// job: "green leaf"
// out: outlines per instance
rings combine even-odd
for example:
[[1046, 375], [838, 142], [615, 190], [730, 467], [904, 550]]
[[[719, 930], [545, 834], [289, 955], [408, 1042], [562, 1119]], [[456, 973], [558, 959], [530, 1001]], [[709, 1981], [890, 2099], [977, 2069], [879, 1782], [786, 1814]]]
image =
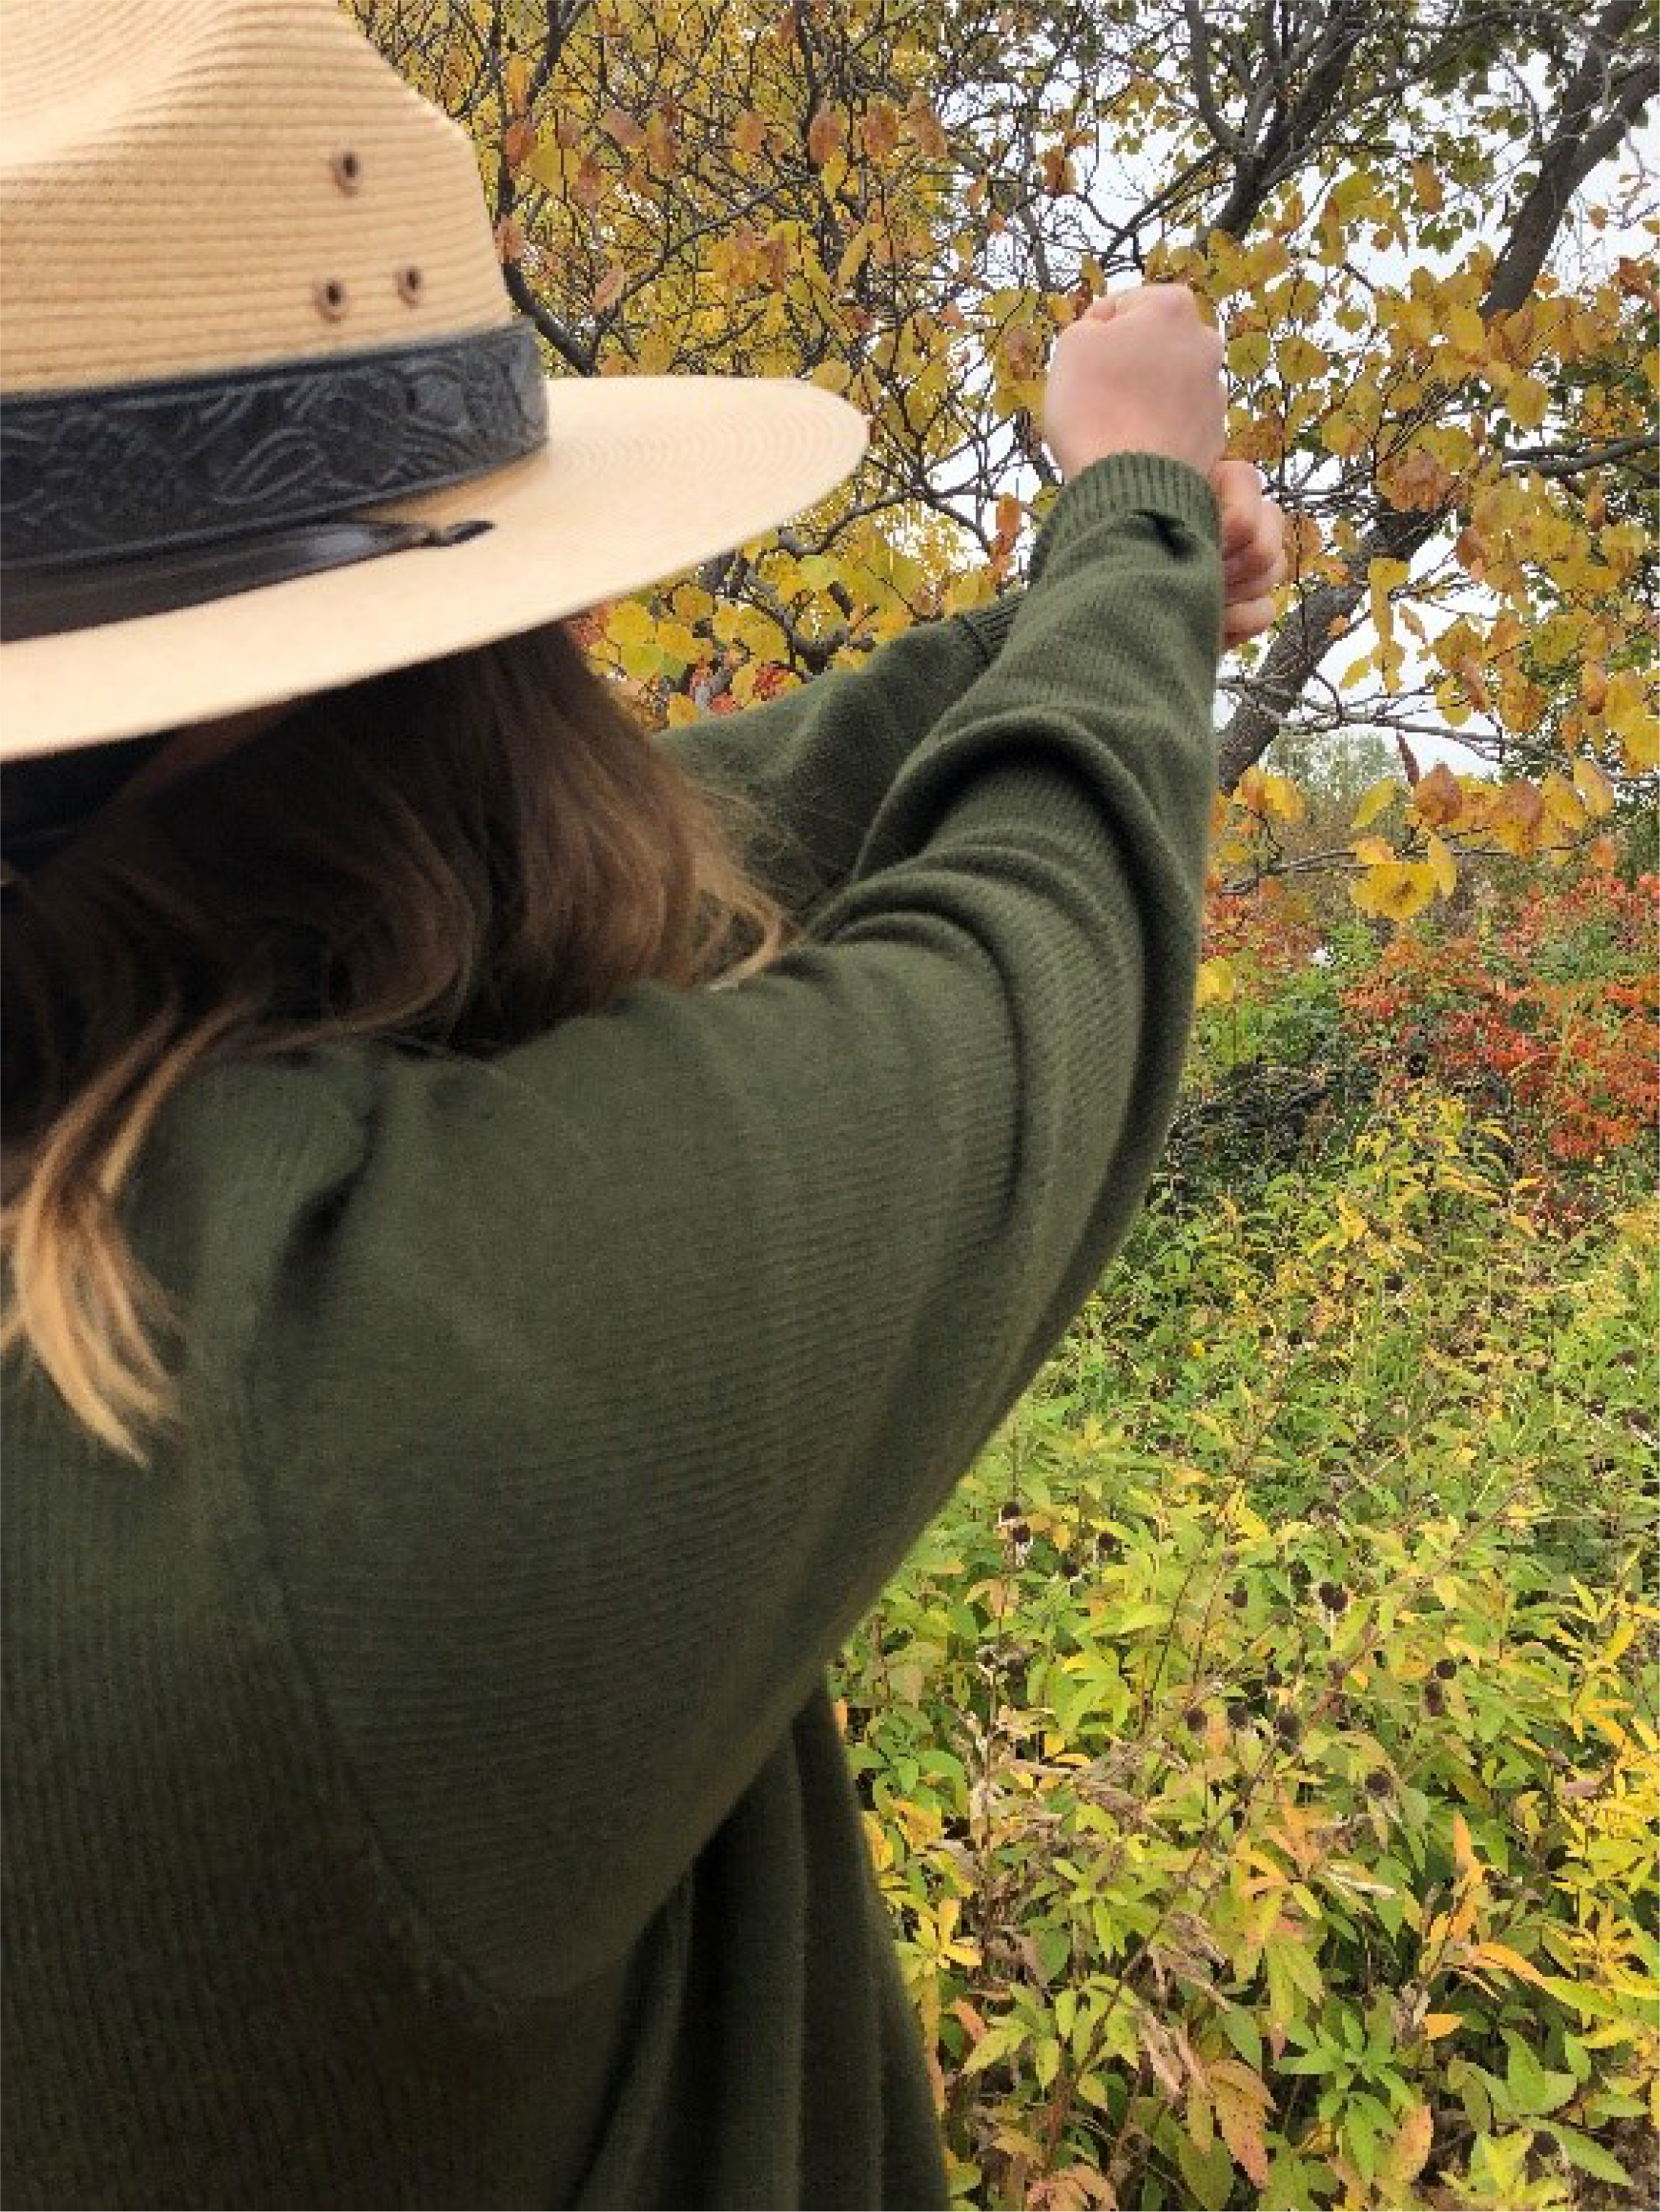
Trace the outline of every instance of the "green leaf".
[[1251, 2015], [1242, 2008], [1231, 2007], [1221, 2012], [1221, 2023], [1224, 2032], [1237, 2054], [1259, 2075], [1262, 2071], [1262, 2043], [1261, 2034]]
[[1026, 2039], [1026, 2030], [1019, 2021], [1006, 2020], [993, 2024], [970, 2052], [961, 2070], [966, 2077], [976, 2075], [1009, 2054]]
[[1234, 2170], [1232, 2158], [1225, 2142], [1215, 2138], [1207, 2152], [1201, 2152], [1185, 2133], [1180, 2139], [1177, 2152], [1183, 2175], [1196, 2203], [1207, 2212], [1221, 2212], [1231, 2196]]
[[1052, 1983], [1059, 1978], [1068, 1962], [1071, 1954], [1071, 1940], [1067, 1929], [1049, 1927], [1039, 1929], [1036, 1935], [1036, 1946], [1041, 1970], [1045, 1979]]
[[1342, 2137], [1352, 2154], [1354, 2165], [1365, 2181], [1370, 2185], [1377, 2170], [1377, 2131], [1364, 2101], [1357, 2100], [1345, 2115], [1342, 2125]]
[[1505, 2030], [1505, 2039], [1509, 2047], [1509, 2061], [1506, 2070], [1506, 2085], [1518, 2117], [1537, 2117], [1553, 2112], [1573, 2094], [1578, 2085], [1572, 2075], [1547, 2070], [1540, 2063], [1535, 2055], [1515, 2032]]
[[1595, 2178], [1619, 2185], [1631, 2186], [1630, 2177], [1620, 2163], [1591, 2138], [1579, 2131], [1553, 2121], [1548, 2125], [1564, 2156], [1572, 2163]]

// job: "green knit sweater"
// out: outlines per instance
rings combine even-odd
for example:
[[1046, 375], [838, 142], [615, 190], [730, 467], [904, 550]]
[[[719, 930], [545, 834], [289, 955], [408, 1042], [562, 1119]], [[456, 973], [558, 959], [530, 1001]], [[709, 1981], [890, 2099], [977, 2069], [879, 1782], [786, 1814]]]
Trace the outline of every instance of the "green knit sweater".
[[186, 1443], [148, 1473], [108, 1461], [35, 1380], [9, 1378], [5, 1458], [5, 2201], [13, 2207], [920, 2206], [945, 2200], [931, 2095], [823, 1677], [828, 1662], [1088, 1294], [1140, 1198], [1165, 1133], [1189, 1027], [1208, 799], [1220, 582], [1213, 500], [1200, 477], [1164, 459], [1125, 455], [1088, 469], [1059, 498], [1023, 599], [916, 632], [765, 708], [685, 732], [678, 749], [701, 775], [752, 790], [780, 830], [781, 881], [811, 922], [809, 941], [760, 979], [690, 995], [654, 984], [490, 1061], [440, 1060], [382, 1044], [203, 1075], [167, 1109], [131, 1193], [134, 1237], [187, 1316]]

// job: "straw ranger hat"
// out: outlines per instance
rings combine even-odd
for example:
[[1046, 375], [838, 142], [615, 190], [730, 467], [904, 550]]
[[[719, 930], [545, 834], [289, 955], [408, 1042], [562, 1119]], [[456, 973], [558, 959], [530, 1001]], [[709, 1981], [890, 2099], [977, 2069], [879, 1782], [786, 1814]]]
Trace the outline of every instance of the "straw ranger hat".
[[311, 693], [517, 633], [638, 587], [751, 538], [827, 493], [860, 459], [864, 419], [821, 389], [782, 380], [544, 377], [533, 331], [507, 302], [473, 150], [464, 133], [400, 80], [333, 0], [0, 0], [0, 757], [14, 759], [106, 744]]

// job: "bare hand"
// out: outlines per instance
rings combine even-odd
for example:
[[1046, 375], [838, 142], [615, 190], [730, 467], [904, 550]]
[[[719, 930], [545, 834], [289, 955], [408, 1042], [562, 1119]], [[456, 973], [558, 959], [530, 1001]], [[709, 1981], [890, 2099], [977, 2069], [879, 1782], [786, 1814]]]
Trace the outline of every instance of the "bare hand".
[[1284, 514], [1275, 502], [1265, 496], [1260, 476], [1253, 464], [1237, 459], [1225, 459], [1210, 474], [1220, 511], [1224, 586], [1224, 644], [1230, 647], [1263, 632], [1273, 623], [1273, 593], [1285, 581], [1287, 572]]

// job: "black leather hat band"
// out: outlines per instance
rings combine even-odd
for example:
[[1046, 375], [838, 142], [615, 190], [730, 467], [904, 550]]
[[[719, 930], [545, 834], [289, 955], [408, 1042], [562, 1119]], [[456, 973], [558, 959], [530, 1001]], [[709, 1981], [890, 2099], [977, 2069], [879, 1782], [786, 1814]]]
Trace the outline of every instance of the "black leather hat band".
[[529, 456], [547, 442], [546, 391], [533, 331], [517, 322], [445, 341], [187, 378], [12, 397], [0, 412], [0, 634], [9, 639], [172, 608], [397, 548], [389, 541], [297, 535], [300, 525], [376, 529], [345, 520], [365, 507], [469, 481]]

